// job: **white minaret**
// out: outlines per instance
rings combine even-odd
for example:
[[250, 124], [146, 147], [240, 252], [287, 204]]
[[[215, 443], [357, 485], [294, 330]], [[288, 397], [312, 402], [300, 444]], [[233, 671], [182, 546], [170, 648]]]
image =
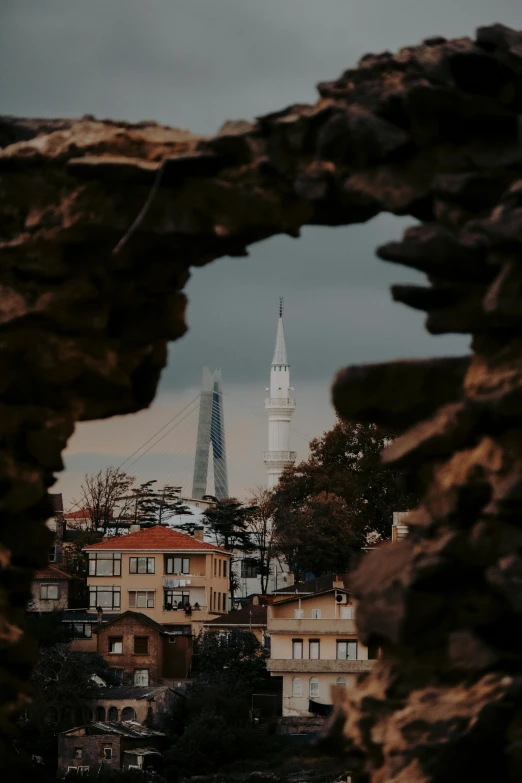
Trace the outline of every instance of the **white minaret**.
[[279, 316], [275, 348], [271, 366], [269, 396], [265, 401], [265, 406], [268, 416], [268, 451], [263, 453], [263, 459], [267, 469], [268, 476], [267, 489], [272, 489], [276, 486], [285, 467], [294, 464], [296, 459], [296, 452], [290, 450], [290, 424], [292, 415], [295, 409], [295, 399], [289, 395], [294, 391], [290, 384], [290, 367], [288, 363], [283, 324], [283, 299], [280, 298]]

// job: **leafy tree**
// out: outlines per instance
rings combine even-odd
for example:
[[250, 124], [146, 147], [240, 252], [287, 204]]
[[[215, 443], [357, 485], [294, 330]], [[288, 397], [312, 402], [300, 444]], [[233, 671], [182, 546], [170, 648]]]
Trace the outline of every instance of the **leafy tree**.
[[[244, 552], [251, 552], [254, 548], [249, 527], [249, 522], [255, 509], [250, 506], [245, 506], [235, 498], [229, 498], [217, 502], [215, 506], [208, 508], [202, 516], [206, 525], [214, 536], [216, 544], [226, 549]], [[233, 600], [237, 582], [233, 573], [232, 566], [229, 570], [229, 589]], [[235, 559], [231, 557], [231, 566]]]
[[350, 511], [346, 503], [336, 496], [323, 492], [307, 501], [299, 509], [291, 509], [284, 515], [279, 515], [274, 546], [284, 557], [297, 580], [305, 578], [308, 573], [319, 576], [330, 573], [343, 573], [347, 571], [353, 551], [360, 548], [362, 542], [352, 524]]
[[278, 529], [294, 513], [303, 510], [310, 501], [323, 493], [338, 498], [345, 503], [349, 513], [351, 528], [361, 543], [365, 543], [369, 534], [384, 539], [391, 537], [392, 512], [414, 508], [418, 499], [402, 490], [399, 473], [382, 464], [380, 457], [382, 451], [397, 435], [376, 425], [338, 420], [337, 424], [321, 438], [311, 441], [309, 459], [287, 469], [283, 474], [274, 495], [275, 519]]
[[86, 474], [81, 489], [80, 501], [74, 504], [86, 508], [90, 517], [91, 529], [96, 530], [101, 530], [105, 535], [110, 528], [118, 527], [118, 523], [125, 522], [129, 512], [129, 491], [134, 482], [134, 478], [117, 468], [108, 466], [104, 471], [100, 471], [96, 474]]
[[200, 678], [205, 681], [211, 681], [218, 676], [225, 676], [237, 685], [239, 683], [247, 684], [251, 689], [257, 683], [266, 678], [266, 660], [268, 654], [254, 634], [249, 631], [234, 629], [226, 634], [216, 631], [207, 631], [199, 636], [197, 642], [198, 661]]

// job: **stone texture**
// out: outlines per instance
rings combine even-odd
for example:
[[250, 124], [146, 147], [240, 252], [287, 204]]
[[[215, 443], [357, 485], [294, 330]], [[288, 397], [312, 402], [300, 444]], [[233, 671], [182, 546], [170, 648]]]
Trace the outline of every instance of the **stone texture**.
[[332, 397], [341, 415], [411, 428], [384, 456], [389, 463], [400, 465], [422, 491], [421, 505], [410, 516], [410, 539], [371, 553], [361, 564], [352, 584], [359, 600], [358, 624], [363, 643], [379, 642], [386, 656], [354, 692], [344, 692], [329, 732], [330, 745], [342, 749], [361, 783], [517, 780], [522, 778], [522, 657], [519, 640], [522, 615], [522, 441], [519, 434], [522, 411], [521, 249], [522, 239], [522, 34], [497, 25], [479, 30], [475, 40], [434, 38], [395, 54], [368, 55], [334, 81], [319, 85], [319, 100], [314, 106], [294, 105], [251, 122], [226, 123], [214, 139], [149, 123], [117, 123], [86, 117], [80, 120], [0, 119], [0, 247], [2, 251], [0, 337], [4, 363], [0, 384], [1, 427], [0, 636], [1, 729], [10, 732], [9, 715], [24, 702], [34, 649], [20, 631], [33, 568], [43, 565], [50, 539], [42, 521], [53, 512], [46, 494], [75, 421], [131, 412], [149, 405], [166, 359], [166, 344], [185, 332], [183, 289], [191, 269], [226, 255], [245, 256], [248, 244], [281, 232], [297, 238], [302, 224], [339, 225], [367, 220], [382, 211], [411, 215], [421, 223], [379, 251], [383, 259], [419, 269], [427, 274], [427, 287], [394, 287], [395, 299], [426, 311], [428, 331], [471, 333], [473, 357], [351, 367], [337, 375]]

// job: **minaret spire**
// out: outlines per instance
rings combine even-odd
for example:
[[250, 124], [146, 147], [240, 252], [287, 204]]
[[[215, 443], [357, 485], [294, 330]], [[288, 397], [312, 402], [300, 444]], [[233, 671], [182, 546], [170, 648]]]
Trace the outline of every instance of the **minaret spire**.
[[265, 400], [265, 408], [267, 412], [269, 425], [268, 440], [268, 451], [263, 453], [263, 459], [267, 468], [268, 476], [268, 488], [272, 489], [276, 486], [285, 467], [294, 464], [296, 457], [296, 453], [290, 450], [290, 421], [295, 408], [295, 399], [289, 396], [293, 390], [290, 386], [290, 366], [288, 362], [283, 323], [283, 313], [284, 299], [279, 297], [279, 315], [274, 352], [270, 375], [270, 397]]

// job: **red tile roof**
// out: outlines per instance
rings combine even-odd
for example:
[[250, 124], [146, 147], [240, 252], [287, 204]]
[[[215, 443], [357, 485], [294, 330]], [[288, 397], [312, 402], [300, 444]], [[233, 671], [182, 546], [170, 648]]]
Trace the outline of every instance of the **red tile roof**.
[[33, 579], [74, 579], [71, 575], [54, 565], [50, 564], [47, 567], [36, 571]]
[[238, 610], [234, 610], [226, 614], [204, 623], [205, 626], [226, 626], [230, 625], [247, 626], [250, 624], [255, 625], [267, 625], [267, 606], [248, 604]]
[[90, 512], [88, 508], [84, 508], [76, 511], [70, 511], [65, 513], [64, 516], [65, 519], [90, 519]]
[[108, 549], [117, 551], [124, 550], [148, 551], [153, 550], [194, 550], [217, 551], [228, 554], [227, 550], [221, 547], [198, 540], [189, 535], [161, 526], [155, 526], [125, 535], [108, 538], [96, 544], [86, 546], [84, 550]]

